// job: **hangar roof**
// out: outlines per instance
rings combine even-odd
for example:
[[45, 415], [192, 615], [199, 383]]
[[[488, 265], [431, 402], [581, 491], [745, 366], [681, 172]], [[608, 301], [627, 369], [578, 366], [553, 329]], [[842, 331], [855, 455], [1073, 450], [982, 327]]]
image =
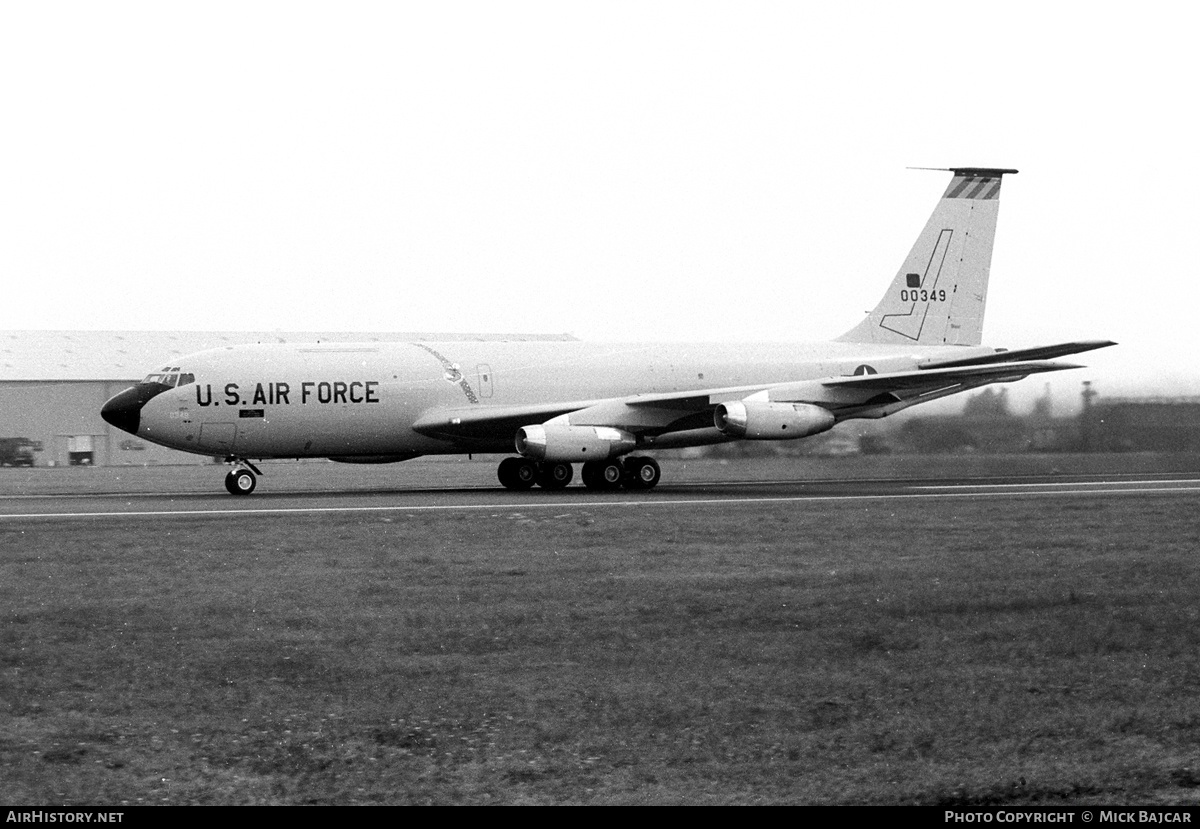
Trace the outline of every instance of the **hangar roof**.
[[262, 332], [148, 331], [1, 331], [0, 336], [0, 381], [77, 381], [110, 380], [135, 381], [174, 357], [212, 348], [259, 342], [302, 342], [523, 341], [560, 341], [574, 339], [568, 335], [490, 334], [454, 334], [419, 332], [295, 332], [273, 331]]

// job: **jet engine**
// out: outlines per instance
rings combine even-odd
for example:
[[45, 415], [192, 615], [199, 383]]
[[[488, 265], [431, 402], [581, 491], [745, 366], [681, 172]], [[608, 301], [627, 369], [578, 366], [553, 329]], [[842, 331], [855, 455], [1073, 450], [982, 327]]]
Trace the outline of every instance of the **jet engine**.
[[801, 438], [826, 431], [835, 424], [836, 419], [830, 411], [820, 406], [803, 403], [780, 403], [761, 401], [733, 401], [717, 405], [714, 414], [714, 424], [719, 431], [731, 437], [753, 440], [780, 440]]
[[603, 426], [575, 426], [564, 423], [549, 422], [545, 424], [525, 426], [517, 430], [515, 441], [516, 451], [521, 455], [537, 461], [564, 462], [603, 460], [630, 452], [636, 447], [636, 438], [631, 434], [619, 429]]

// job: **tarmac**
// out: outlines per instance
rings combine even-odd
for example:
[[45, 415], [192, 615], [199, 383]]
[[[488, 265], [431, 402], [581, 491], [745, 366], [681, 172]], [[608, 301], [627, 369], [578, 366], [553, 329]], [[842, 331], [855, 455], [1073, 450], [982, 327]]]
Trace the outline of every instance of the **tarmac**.
[[537, 489], [514, 493], [495, 486], [386, 487], [365, 491], [273, 491], [263, 486], [252, 496], [238, 497], [215, 491], [175, 492], [98, 492], [46, 495], [0, 494], [0, 521], [27, 519], [135, 519], [179, 517], [222, 519], [236, 516], [335, 513], [422, 512], [461, 512], [513, 508], [524, 510], [557, 510], [563, 508], [665, 510], [705, 506], [728, 511], [751, 505], [918, 500], [1070, 499], [1082, 496], [1118, 498], [1200, 492], [1200, 476], [1183, 473], [1140, 473], [1131, 475], [986, 477], [955, 480], [772, 480], [665, 483], [648, 492], [598, 492], [575, 485], [555, 492]]

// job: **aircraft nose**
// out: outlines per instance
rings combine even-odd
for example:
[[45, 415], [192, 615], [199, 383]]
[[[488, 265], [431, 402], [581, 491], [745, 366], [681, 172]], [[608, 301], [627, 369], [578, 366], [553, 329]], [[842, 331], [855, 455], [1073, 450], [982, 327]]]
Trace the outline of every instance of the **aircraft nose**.
[[140, 425], [140, 412], [146, 402], [169, 387], [158, 384], [140, 384], [122, 391], [107, 401], [101, 408], [101, 417], [110, 424], [135, 436]]
[[144, 403], [136, 393], [136, 388], [129, 388], [119, 393], [107, 401], [100, 410], [101, 417], [110, 424], [124, 431], [136, 435], [140, 422], [140, 411]]

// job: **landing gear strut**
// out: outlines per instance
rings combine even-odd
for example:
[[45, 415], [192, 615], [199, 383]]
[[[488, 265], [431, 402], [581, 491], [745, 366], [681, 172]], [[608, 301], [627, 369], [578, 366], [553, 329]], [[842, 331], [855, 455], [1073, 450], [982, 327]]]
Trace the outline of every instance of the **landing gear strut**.
[[255, 490], [257, 483], [256, 473], [261, 476], [261, 471], [247, 460], [230, 457], [225, 461], [235, 464], [235, 468], [228, 473], [225, 478], [225, 487], [230, 494], [242, 496], [251, 494]]

